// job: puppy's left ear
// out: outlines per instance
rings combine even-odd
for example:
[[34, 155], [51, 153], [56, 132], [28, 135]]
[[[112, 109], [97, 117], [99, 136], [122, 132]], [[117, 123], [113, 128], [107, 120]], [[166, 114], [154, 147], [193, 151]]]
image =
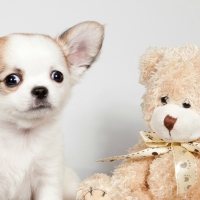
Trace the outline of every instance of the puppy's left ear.
[[104, 35], [104, 27], [98, 23], [96, 22], [83, 22], [69, 29], [62, 34], [57, 38], [57, 41], [61, 47], [67, 59], [71, 74], [75, 80], [76, 81], [96, 59], [101, 49]]

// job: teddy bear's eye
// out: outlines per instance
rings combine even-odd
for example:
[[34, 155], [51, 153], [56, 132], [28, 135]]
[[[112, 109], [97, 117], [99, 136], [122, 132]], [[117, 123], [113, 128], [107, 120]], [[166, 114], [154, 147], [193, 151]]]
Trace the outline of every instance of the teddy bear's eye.
[[190, 108], [191, 107], [190, 103], [187, 103], [185, 102], [181, 105], [185, 108]]
[[170, 99], [166, 96], [162, 97], [161, 96], [161, 101], [163, 105], [167, 104], [167, 100]]

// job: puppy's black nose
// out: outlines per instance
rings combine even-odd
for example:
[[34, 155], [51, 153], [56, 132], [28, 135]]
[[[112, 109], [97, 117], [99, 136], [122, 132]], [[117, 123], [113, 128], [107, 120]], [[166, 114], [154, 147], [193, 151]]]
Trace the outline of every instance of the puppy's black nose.
[[42, 99], [47, 97], [48, 93], [48, 89], [46, 87], [41, 86], [33, 88], [33, 90], [31, 92], [33, 95], [34, 96], [39, 99]]

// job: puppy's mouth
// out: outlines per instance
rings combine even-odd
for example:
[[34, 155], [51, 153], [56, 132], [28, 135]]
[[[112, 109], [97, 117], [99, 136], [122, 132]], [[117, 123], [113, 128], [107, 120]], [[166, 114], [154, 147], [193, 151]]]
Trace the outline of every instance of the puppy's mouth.
[[48, 108], [48, 110], [52, 108], [51, 107], [50, 105], [41, 105], [39, 106], [32, 107], [28, 110], [31, 111], [43, 110], [47, 110]]
[[47, 110], [49, 110], [53, 107], [52, 106], [49, 102], [41, 100], [38, 101], [37, 98], [33, 103], [29, 109], [29, 111], [36, 111], [45, 110], [43, 111]]

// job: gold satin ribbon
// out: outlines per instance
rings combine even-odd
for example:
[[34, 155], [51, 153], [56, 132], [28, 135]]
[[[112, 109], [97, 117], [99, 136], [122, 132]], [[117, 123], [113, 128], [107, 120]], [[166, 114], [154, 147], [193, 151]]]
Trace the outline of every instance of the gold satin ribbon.
[[200, 155], [200, 143], [195, 142], [181, 143], [176, 142], [174, 143], [169, 143], [165, 142], [161, 139], [154, 133], [152, 132], [148, 132], [140, 131], [140, 133], [142, 137], [146, 144], [149, 148], [144, 149], [140, 151], [132, 153], [125, 155], [118, 156], [106, 158], [101, 160], [96, 161], [99, 162], [112, 162], [117, 160], [126, 159], [130, 159], [154, 156], [163, 154], [168, 152], [171, 151], [173, 152], [174, 161], [175, 165], [175, 174], [177, 186], [177, 195], [186, 193], [189, 189], [197, 183], [197, 166], [196, 161], [194, 155], [190, 152], [199, 153]]

